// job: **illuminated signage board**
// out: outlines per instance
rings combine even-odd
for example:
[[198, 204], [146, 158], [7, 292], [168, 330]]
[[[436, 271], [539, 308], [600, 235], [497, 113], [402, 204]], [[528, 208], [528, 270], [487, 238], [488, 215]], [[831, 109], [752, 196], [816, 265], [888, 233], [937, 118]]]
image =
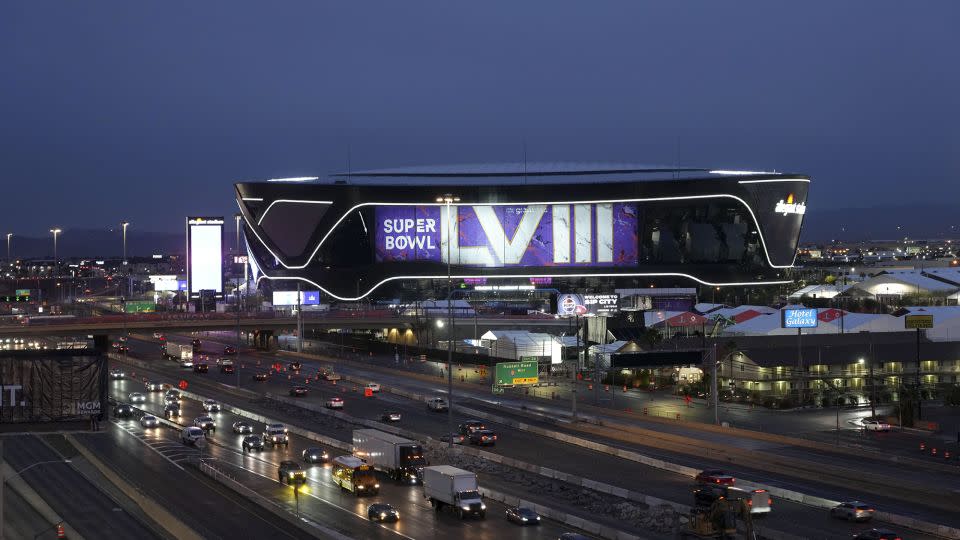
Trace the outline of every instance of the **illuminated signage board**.
[[805, 214], [806, 208], [805, 204], [801, 202], [795, 202], [795, 196], [791, 192], [785, 200], [781, 199], [775, 206], [775, 212], [783, 214], [785, 216], [789, 214], [801, 215]]
[[815, 308], [804, 308], [800, 309], [785, 309], [781, 310], [782, 328], [816, 328], [818, 325], [818, 310]]
[[178, 291], [178, 280], [176, 275], [154, 275], [149, 277], [149, 281], [154, 285], [154, 291]]
[[619, 294], [563, 294], [558, 297], [557, 306], [557, 313], [559, 316], [566, 317], [578, 315], [583, 316], [591, 315], [600, 316], [610, 316], [619, 313]]
[[198, 298], [201, 290], [212, 290], [218, 297], [223, 291], [223, 227], [224, 221], [222, 217], [191, 217], [187, 219], [188, 237], [188, 254], [189, 260], [187, 265], [189, 290], [191, 298]]
[[[297, 291], [273, 291], [273, 306], [294, 306], [298, 304], [297, 299]], [[319, 305], [320, 296], [319, 291], [300, 291], [300, 305]]]
[[546, 204], [450, 205], [452, 216], [447, 215], [448, 206], [377, 206], [375, 212], [375, 249], [377, 262], [411, 261], [449, 262], [456, 265], [480, 267], [595, 267], [635, 265], [638, 261], [638, 244], [637, 240], [638, 206], [633, 203], [597, 203], [593, 204]]

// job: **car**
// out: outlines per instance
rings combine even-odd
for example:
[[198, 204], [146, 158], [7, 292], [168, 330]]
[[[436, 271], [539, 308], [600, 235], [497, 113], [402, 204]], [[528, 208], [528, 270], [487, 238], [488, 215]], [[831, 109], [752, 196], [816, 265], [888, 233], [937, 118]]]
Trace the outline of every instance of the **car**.
[[145, 414], [140, 418], [139, 422], [142, 427], [146, 428], [150, 428], [159, 426], [159, 421], [157, 417], [149, 414]]
[[462, 444], [466, 441], [466, 437], [459, 433], [454, 433], [450, 435], [440, 435], [440, 442], [450, 442], [452, 438], [453, 444]]
[[110, 371], [110, 378], [116, 380], [122, 379], [126, 376], [123, 370], [119, 368], [112, 368]]
[[694, 506], [698, 508], [708, 508], [719, 499], [740, 500], [745, 501], [751, 515], [758, 517], [770, 513], [772, 509], [772, 499], [768, 491], [764, 489], [747, 490], [724, 484], [704, 484], [694, 491]]
[[177, 404], [179, 403], [179, 399], [175, 396], [166, 395], [168, 396], [164, 396], [164, 404], [167, 405]]
[[264, 441], [262, 437], [255, 435], [249, 435], [244, 437], [242, 441], [242, 451], [246, 452], [255, 450], [260, 451], [264, 450]]
[[264, 443], [273, 446], [281, 445], [289, 446], [288, 429], [282, 424], [270, 424], [265, 429], [262, 436]]
[[540, 523], [541, 517], [533, 509], [525, 507], [516, 506], [514, 507], [508, 507], [505, 512], [505, 516], [507, 520], [521, 525], [536, 525]]
[[891, 430], [891, 425], [882, 421], [869, 419], [862, 420], [862, 423], [864, 430], [869, 431], [887, 432]]
[[223, 352], [224, 355], [236, 355], [238, 350], [234, 347], [229, 345], [224, 347]]
[[343, 399], [338, 397], [332, 397], [325, 401], [325, 407], [332, 409], [343, 409], [344, 405]]
[[200, 416], [194, 419], [193, 425], [206, 431], [215, 431], [216, 429], [215, 422], [213, 418], [209, 416], [203, 415], [205, 416]]
[[333, 372], [329, 372], [324, 375], [324, 379], [332, 382], [341, 380], [342, 378], [340, 374]]
[[181, 395], [179, 390], [174, 388], [169, 388], [165, 393], [165, 398], [172, 398], [178, 403], [181, 399]]
[[293, 397], [304, 397], [307, 395], [308, 391], [307, 387], [299, 385], [297, 386], [291, 387], [289, 391], [289, 395]]
[[206, 399], [203, 403], [203, 407], [205, 411], [210, 412], [221, 412], [221, 406], [216, 400], [210, 399]]
[[132, 392], [128, 394], [128, 398], [131, 403], [144, 403], [146, 399], [143, 393], [137, 392]]
[[869, 530], [859, 532], [853, 535], [853, 540], [901, 540], [900, 535], [895, 532], [888, 529], [882, 529], [874, 528]]
[[164, 407], [164, 414], [165, 418], [169, 419], [178, 418], [181, 416], [181, 410], [179, 404], [175, 403], [171, 403]]
[[297, 462], [290, 460], [285, 460], [280, 462], [279, 466], [278, 477], [279, 482], [291, 485], [301, 484], [306, 482], [306, 476], [305, 472]]
[[874, 508], [868, 504], [857, 501], [848, 501], [840, 504], [834, 507], [830, 510], [830, 516], [834, 518], [844, 519], [852, 521], [861, 521], [865, 522], [871, 520], [874, 514]]
[[268, 374], [265, 372], [258, 372], [253, 375], [253, 379], [258, 382], [263, 382], [268, 380]]
[[302, 364], [301, 362], [293, 361], [294, 362], [289, 362], [287, 367], [288, 371], [299, 372], [300, 372], [302, 368]]
[[458, 432], [464, 435], [469, 437], [473, 432], [486, 429], [485, 425], [482, 421], [478, 420], [468, 420], [458, 425]]
[[128, 404], [121, 404], [116, 405], [114, 409], [114, 416], [118, 418], [129, 418], [133, 416], [133, 407]]
[[399, 513], [392, 505], [385, 503], [374, 503], [368, 507], [367, 514], [369, 520], [381, 522], [395, 522], [399, 520]]
[[117, 341], [115, 341], [111, 343], [111, 348], [115, 349], [115, 350], [119, 348], [121, 345], [121, 343]]
[[203, 362], [198, 362], [193, 365], [193, 369], [195, 373], [208, 373], [209, 367], [207, 363]]
[[161, 339], [163, 336], [163, 334], [159, 332], [154, 332], [153, 334], [153, 338], [156, 339]]
[[235, 373], [235, 366], [232, 364], [224, 364], [220, 366], [220, 372], [223, 374], [231, 374]]
[[379, 393], [381, 390], [381, 385], [378, 383], [370, 382], [365, 385], [365, 389], [369, 389], [372, 393]]
[[144, 383], [147, 391], [152, 392], [158, 391], [162, 391], [164, 386], [162, 382], [156, 381], [147, 381]]
[[247, 422], [242, 420], [233, 423], [232, 428], [233, 432], [239, 434], [253, 434], [253, 426]]
[[380, 416], [380, 420], [384, 422], [399, 422], [401, 419], [401, 413], [397, 411], [392, 410], [390, 411], [386, 411], [382, 412]]
[[201, 350], [202, 346], [202, 341], [198, 338], [194, 338], [192, 341], [192, 347], [194, 352], [197, 352]]
[[735, 478], [721, 470], [713, 469], [707, 469], [709, 470], [704, 470], [697, 474], [695, 478], [696, 482], [700, 483], [724, 485], [735, 485]]
[[448, 407], [447, 403], [445, 399], [440, 397], [435, 397], [427, 400], [426, 405], [428, 410], [436, 412], [440, 412], [447, 411]]
[[126, 336], [120, 336], [117, 340], [121, 343], [125, 343], [128, 341], [128, 337]]
[[310, 447], [303, 450], [302, 455], [303, 461], [309, 463], [324, 463], [330, 460], [329, 454], [321, 448], [315, 447]]
[[205, 434], [204, 430], [198, 427], [191, 426], [184, 428], [181, 432], [181, 441], [185, 444], [195, 445], [198, 440], [205, 438]]
[[470, 444], [484, 446], [492, 446], [496, 444], [497, 436], [492, 430], [486, 429], [480, 429], [472, 432], [468, 437]]
[[127, 345], [122, 344], [118, 347], [117, 348], [117, 352], [120, 353], [125, 354], [129, 353], [130, 349]]

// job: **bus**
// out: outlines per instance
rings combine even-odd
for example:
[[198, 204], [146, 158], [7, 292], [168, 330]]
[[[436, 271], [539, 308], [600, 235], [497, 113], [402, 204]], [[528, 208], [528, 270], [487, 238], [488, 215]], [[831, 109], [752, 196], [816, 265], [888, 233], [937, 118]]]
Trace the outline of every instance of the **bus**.
[[367, 464], [362, 460], [353, 456], [338, 456], [332, 460], [332, 473], [333, 481], [343, 490], [352, 492], [356, 495], [377, 495], [380, 487], [374, 471], [373, 466]]

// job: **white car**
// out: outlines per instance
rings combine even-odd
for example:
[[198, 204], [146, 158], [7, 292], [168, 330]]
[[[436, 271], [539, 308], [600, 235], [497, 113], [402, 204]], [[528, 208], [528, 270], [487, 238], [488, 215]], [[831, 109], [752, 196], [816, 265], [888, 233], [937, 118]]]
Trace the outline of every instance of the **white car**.
[[197, 441], [205, 437], [204, 431], [198, 427], [187, 427], [182, 430], [181, 435], [181, 441], [185, 444], [196, 444]]
[[128, 396], [128, 401], [132, 403], [141, 403], [145, 402], [145, 397], [143, 393], [137, 392], [131, 392]]
[[338, 397], [332, 397], [326, 401], [325, 406], [330, 409], [343, 409], [344, 405], [343, 399]]
[[880, 431], [885, 432], [890, 431], [891, 427], [890, 424], [876, 420], [863, 420], [862, 424], [865, 430], [870, 431]]
[[206, 399], [203, 404], [204, 409], [208, 412], [220, 412], [222, 406], [218, 402], [212, 399]]
[[445, 399], [440, 397], [434, 397], [426, 401], [427, 409], [433, 411], [437, 412], [446, 411], [448, 407], [447, 403]]
[[142, 416], [139, 421], [141, 426], [145, 428], [150, 428], [159, 426], [159, 421], [156, 416], [147, 414]]
[[370, 382], [365, 385], [365, 389], [369, 389], [374, 393], [378, 393], [381, 391], [381, 387], [379, 383]]
[[342, 379], [341, 375], [337, 373], [333, 372], [329, 372], [324, 375], [325, 380], [330, 381], [338, 381]]
[[193, 425], [198, 428], [202, 429], [204, 431], [216, 431], [215, 421], [212, 417], [208, 416], [201, 416], [194, 419]]
[[112, 368], [110, 371], [110, 378], [115, 380], [119, 380], [125, 378], [125, 374], [123, 370], [119, 368]]

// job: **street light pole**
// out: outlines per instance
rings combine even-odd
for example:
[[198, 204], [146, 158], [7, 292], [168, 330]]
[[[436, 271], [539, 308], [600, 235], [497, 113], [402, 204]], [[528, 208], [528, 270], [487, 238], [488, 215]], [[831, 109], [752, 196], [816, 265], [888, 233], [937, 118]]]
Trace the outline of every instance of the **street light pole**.
[[53, 235], [54, 259], [54, 277], [57, 277], [59, 274], [59, 269], [57, 253], [57, 236], [63, 231], [59, 228], [55, 228], [50, 230]]
[[7, 476], [4, 470], [6, 463], [2, 457], [3, 453], [3, 442], [0, 438], [0, 540], [5, 540], [6, 537], [2, 525], [4, 521], [4, 490], [7, 480], [19, 476], [28, 470], [41, 465], [61, 463], [71, 463], [71, 459], [41, 461], [33, 463], [18, 471], [15, 471], [12, 475]]
[[7, 244], [7, 258], [8, 262], [12, 260], [11, 257], [11, 239], [13, 235], [13, 233], [8, 233], [6, 234]]
[[453, 413], [452, 378], [453, 342], [454, 333], [453, 320], [452, 297], [453, 290], [452, 285], [451, 246], [453, 233], [451, 223], [451, 203], [457, 202], [461, 199], [450, 194], [445, 194], [444, 196], [436, 198], [438, 203], [444, 203], [446, 206], [447, 238], [447, 255], [448, 293], [447, 297], [449, 330], [448, 331], [448, 422], [447, 434], [449, 438], [449, 448], [453, 448]]

